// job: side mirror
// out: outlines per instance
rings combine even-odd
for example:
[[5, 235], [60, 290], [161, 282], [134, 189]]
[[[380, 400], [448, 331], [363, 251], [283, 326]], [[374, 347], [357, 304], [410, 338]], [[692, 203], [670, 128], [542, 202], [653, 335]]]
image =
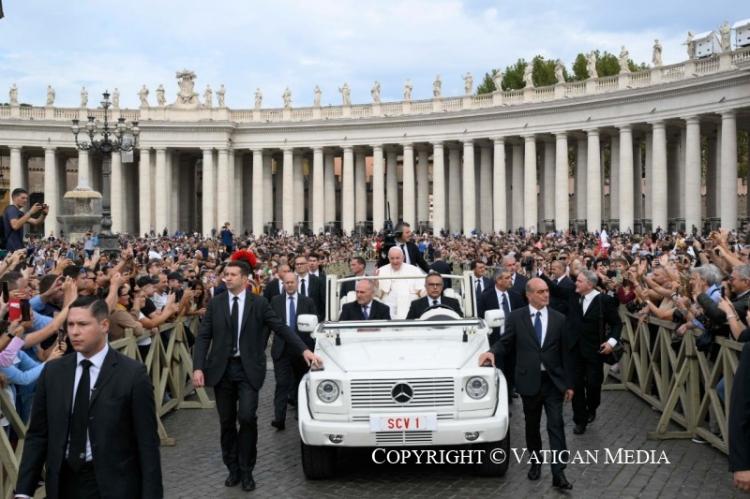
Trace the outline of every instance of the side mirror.
[[297, 317], [297, 329], [302, 332], [311, 333], [314, 331], [318, 324], [318, 319], [316, 315], [312, 314], [302, 314]]
[[485, 312], [484, 319], [488, 327], [493, 328], [501, 327], [504, 322], [504, 312], [498, 308], [494, 310], [489, 310]]

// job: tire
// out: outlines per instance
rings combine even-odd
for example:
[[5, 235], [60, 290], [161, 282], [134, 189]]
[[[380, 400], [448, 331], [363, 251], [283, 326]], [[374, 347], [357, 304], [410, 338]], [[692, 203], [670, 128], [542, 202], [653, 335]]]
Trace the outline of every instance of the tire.
[[[482, 450], [482, 464], [476, 464], [475, 473], [480, 476], [491, 477], [500, 477], [504, 476], [508, 469], [510, 458], [510, 432], [508, 431], [505, 438], [498, 442], [491, 442], [474, 445], [471, 449]], [[504, 453], [504, 460], [500, 463], [493, 462], [491, 458], [493, 455], [496, 459], [502, 454], [497, 451], [493, 452], [494, 449], [501, 449]]]
[[306, 478], [312, 480], [328, 479], [334, 476], [337, 453], [335, 448], [320, 446], [310, 446], [301, 441], [301, 454], [303, 470]]

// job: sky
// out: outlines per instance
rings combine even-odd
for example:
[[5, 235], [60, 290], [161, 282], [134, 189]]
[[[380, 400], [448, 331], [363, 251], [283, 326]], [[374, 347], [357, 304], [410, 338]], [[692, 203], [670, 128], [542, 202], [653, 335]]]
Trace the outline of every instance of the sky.
[[375, 80], [380, 81], [382, 101], [401, 100], [406, 79], [413, 83], [413, 99], [431, 98], [434, 76], [441, 75], [444, 96], [463, 94], [463, 74], [473, 73], [475, 85], [493, 68], [504, 68], [522, 57], [528, 60], [538, 54], [563, 61], [569, 69], [577, 53], [598, 49], [618, 53], [624, 44], [634, 61], [650, 63], [654, 38], [661, 40], [665, 65], [686, 59], [685, 40], [688, 30], [697, 33], [717, 29], [721, 23], [750, 18], [750, 3], [737, 0], [713, 0], [710, 4], [693, 0], [626, 1], [532, 0], [517, 1], [463, 0], [290, 0], [258, 1], [130, 0], [126, 2], [106, 2], [99, 0], [2, 0], [6, 18], [0, 19], [0, 102], [7, 102], [10, 85], [17, 84], [20, 102], [43, 106], [48, 83], [56, 89], [56, 106], [78, 107], [81, 86], [87, 86], [90, 107], [105, 89], [119, 88], [121, 107], [138, 107], [138, 91], [144, 83], [150, 91], [150, 103], [155, 105], [155, 88], [163, 83], [169, 104], [175, 100], [178, 89], [175, 72], [185, 68], [196, 72], [196, 90], [202, 95], [207, 83], [215, 90], [224, 83], [229, 108], [252, 108], [256, 87], [263, 92], [263, 107], [280, 107], [285, 86], [291, 89], [293, 106], [311, 106], [315, 84], [322, 88], [322, 105], [340, 105], [339, 87], [348, 82], [353, 104], [371, 102], [370, 90]]

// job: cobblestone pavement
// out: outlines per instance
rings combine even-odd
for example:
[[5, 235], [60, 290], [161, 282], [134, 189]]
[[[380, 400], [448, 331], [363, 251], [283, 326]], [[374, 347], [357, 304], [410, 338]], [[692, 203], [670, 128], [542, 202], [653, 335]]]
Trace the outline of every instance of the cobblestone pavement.
[[[379, 465], [372, 463], [369, 451], [340, 451], [338, 478], [326, 481], [306, 481], [301, 467], [299, 438], [292, 409], [288, 415], [286, 431], [277, 432], [271, 427], [274, 374], [269, 372], [261, 394], [259, 413], [258, 463], [254, 472], [257, 488], [254, 492], [244, 493], [237, 487], [228, 489], [223, 485], [227, 472], [221, 461], [216, 410], [181, 410], [168, 416], [165, 423], [169, 435], [176, 438], [176, 447], [162, 447], [162, 463], [166, 498], [214, 498], [269, 497], [313, 498], [454, 497], [555, 497], [564, 496], [588, 498], [631, 497], [657, 498], [684, 497], [728, 498], [737, 495], [732, 485], [725, 455], [707, 445], [696, 444], [688, 440], [647, 441], [646, 434], [657, 426], [658, 414], [650, 406], [628, 392], [606, 391], [596, 420], [582, 436], [573, 435], [570, 403], [566, 404], [565, 413], [567, 442], [570, 451], [599, 450], [598, 464], [569, 464], [565, 473], [575, 488], [568, 494], [558, 493], [551, 485], [551, 474], [548, 464], [543, 467], [541, 480], [532, 483], [526, 477], [528, 464], [518, 464], [512, 460], [507, 475], [502, 478], [481, 478], [473, 475], [466, 465]], [[604, 453], [607, 448], [615, 452], [619, 449], [655, 449], [657, 457], [664, 451], [671, 464], [604, 464]], [[512, 405], [511, 432], [511, 447], [522, 448], [525, 444], [521, 403], [517, 398]]]

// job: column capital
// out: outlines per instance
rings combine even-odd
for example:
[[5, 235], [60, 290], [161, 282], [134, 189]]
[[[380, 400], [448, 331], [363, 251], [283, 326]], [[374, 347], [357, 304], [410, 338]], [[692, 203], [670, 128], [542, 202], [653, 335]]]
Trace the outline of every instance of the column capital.
[[344, 152], [346, 153], [347, 151], [349, 152], [353, 152], [353, 145], [343, 145], [345, 146], [341, 146]]
[[201, 147], [202, 152], [205, 153], [212, 153], [214, 149], [213, 147]]
[[372, 144], [371, 146], [373, 150], [373, 152], [377, 150], [379, 150], [381, 153], [382, 154], [384, 150], [384, 145], [382, 144]]
[[685, 118], [684, 119], [686, 125], [699, 125], [700, 123], [700, 117], [696, 115], [692, 115]]
[[408, 149], [413, 150], [414, 148], [414, 144], [410, 142], [406, 143], [402, 143], [401, 145], [405, 151], [406, 150]]
[[721, 115], [722, 120], [727, 119], [735, 119], [736, 117], [736, 110], [734, 109], [729, 109], [731, 110], [727, 110], [720, 113]]
[[523, 137], [525, 142], [535, 142], [536, 140], [536, 135], [534, 134], [526, 134], [521, 137]]
[[599, 135], [599, 128], [588, 128], [590, 129], [586, 129], [585, 131], [588, 137], [600, 136]]
[[568, 133], [564, 131], [562, 132], [560, 132], [554, 133], [556, 140], [567, 139], [568, 137]]
[[431, 143], [433, 147], [433, 150], [437, 148], [443, 149], [444, 148], [444, 144], [443, 141], [435, 141]]
[[23, 146], [19, 145], [10, 145], [8, 146], [11, 151], [18, 151], [20, 152], [23, 148]]
[[474, 140], [472, 139], [465, 139], [467, 140], [462, 140], [462, 143], [464, 147], [469, 147], [473, 148], [474, 146]]
[[503, 137], [496, 137], [492, 139], [495, 146], [504, 146], [505, 144], [505, 138]]
[[323, 146], [313, 146], [312, 149], [314, 154], [317, 153], [323, 154]]
[[264, 152], [264, 148], [260, 147], [255, 147], [257, 148], [252, 148], [251, 150], [253, 154], [261, 154], [261, 156]]
[[166, 152], [166, 146], [155, 146], [154, 149], [157, 153], [162, 152]]
[[624, 132], [628, 132], [628, 133], [632, 132], [632, 125], [630, 124], [624, 124], [617, 127], [620, 131], [621, 133]]
[[44, 148], [45, 152], [54, 152], [57, 150], [57, 146], [51, 145], [45, 145]]
[[652, 126], [652, 130], [653, 128], [657, 128], [664, 129], [666, 126], [666, 124], [664, 120], [655, 120], [657, 121], [652, 121], [648, 123]]

